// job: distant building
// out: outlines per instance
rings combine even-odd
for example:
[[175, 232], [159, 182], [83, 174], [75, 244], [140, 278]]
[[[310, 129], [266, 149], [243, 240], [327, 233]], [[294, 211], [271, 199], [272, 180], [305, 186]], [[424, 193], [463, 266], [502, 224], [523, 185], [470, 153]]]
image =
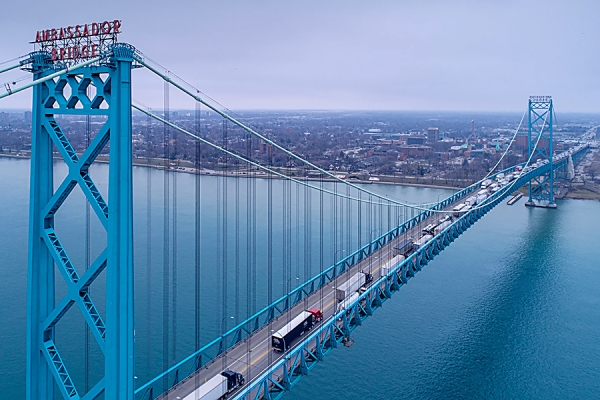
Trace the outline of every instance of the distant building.
[[424, 145], [426, 142], [426, 137], [424, 136], [412, 136], [407, 138], [407, 145]]
[[450, 154], [447, 152], [435, 152], [434, 154], [436, 159], [438, 159], [441, 161], [448, 161], [450, 157]]
[[440, 140], [439, 128], [435, 128], [431, 127], [427, 129], [429, 130], [428, 131], [427, 138], [429, 142], [436, 142]]
[[32, 120], [32, 112], [30, 111], [25, 111], [23, 116], [26, 122], [28, 122]]
[[433, 154], [433, 148], [428, 146], [416, 145], [409, 145], [405, 146], [400, 146], [400, 153], [408, 157], [417, 158], [430, 158]]
[[[520, 134], [516, 136], [515, 140], [515, 144], [516, 148], [527, 151], [528, 147], [528, 136], [525, 134]], [[548, 141], [546, 138], [542, 137], [539, 141], [537, 147], [539, 149], [543, 149], [547, 147], [548, 145]]]
[[0, 112], [0, 125], [5, 125], [9, 123], [9, 114], [5, 112]]

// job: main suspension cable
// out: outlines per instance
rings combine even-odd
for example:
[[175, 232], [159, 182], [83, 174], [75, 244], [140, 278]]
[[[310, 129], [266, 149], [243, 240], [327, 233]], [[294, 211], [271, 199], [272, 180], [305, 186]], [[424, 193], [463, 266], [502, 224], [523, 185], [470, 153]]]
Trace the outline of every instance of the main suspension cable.
[[[185, 134], [235, 158], [277, 176], [325, 193], [363, 203], [379, 205], [380, 203], [371, 199], [366, 200], [334, 192], [323, 187], [317, 187], [303, 181], [293, 178], [267, 167], [232, 152], [221, 147], [174, 124], [135, 104], [131, 104], [133, 108]], [[401, 203], [385, 197], [367, 192], [370, 196], [374, 196], [380, 199], [391, 202], [390, 206], [397, 207], [406, 207], [415, 209], [421, 211], [429, 211], [439, 213], [449, 213], [453, 211], [445, 210], [436, 210], [431, 208], [410, 204]], [[356, 185], [350, 185], [353, 187]]]
[[[197, 101], [203, 104], [224, 118], [230, 121], [244, 130], [258, 137], [262, 140], [293, 158], [329, 177], [330, 179], [341, 182], [358, 190], [369, 194], [377, 198], [384, 200], [388, 200], [398, 205], [412, 207], [422, 210], [427, 210], [419, 206], [394, 200], [370, 191], [347, 181], [346, 181], [288, 150], [236, 119], [227, 113], [219, 109], [199, 96], [200, 91], [192, 85], [177, 76], [177, 79], [182, 82], [178, 82], [171, 76], [175, 76], [171, 72], [157, 63], [157, 67], [151, 66], [142, 58], [143, 54], [139, 51], [134, 55], [134, 59], [157, 75]], [[163, 69], [166, 72], [160, 72], [157, 68]], [[185, 88], [184, 85], [189, 87], [190, 89]]]

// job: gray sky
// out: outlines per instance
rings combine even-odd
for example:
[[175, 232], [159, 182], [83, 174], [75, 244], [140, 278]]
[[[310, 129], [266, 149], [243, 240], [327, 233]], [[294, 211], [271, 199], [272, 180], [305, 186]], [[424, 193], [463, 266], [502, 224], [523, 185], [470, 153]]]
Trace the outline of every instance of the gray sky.
[[[553, 95], [557, 111], [600, 112], [600, 50], [599, 0], [543, 1], [490, 0], [468, 1], [405, 0], [387, 1], [210, 1], [53, 1], [28, 0], [4, 4], [0, 13], [0, 62], [29, 52], [37, 30], [121, 18], [123, 32], [119, 39], [134, 45], [147, 55], [231, 109], [325, 109], [523, 111], [530, 94]], [[134, 98], [154, 107], [162, 106], [162, 84], [146, 72], [136, 70], [134, 84]], [[32, 94], [28, 92], [0, 101], [0, 108], [29, 107]], [[193, 108], [193, 102], [172, 94], [171, 108]], [[2, 74], [0, 83], [14, 78]]]

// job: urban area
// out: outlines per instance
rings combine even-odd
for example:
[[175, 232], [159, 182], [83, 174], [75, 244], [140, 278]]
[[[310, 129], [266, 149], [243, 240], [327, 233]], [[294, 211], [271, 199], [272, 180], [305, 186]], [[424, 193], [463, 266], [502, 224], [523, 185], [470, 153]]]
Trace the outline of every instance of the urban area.
[[[397, 112], [285, 111], [234, 112], [235, 117], [276, 143], [340, 178], [363, 183], [386, 183], [443, 187], [464, 187], [482, 177], [508, 152], [499, 168], [527, 161], [527, 121], [517, 114]], [[230, 175], [266, 175], [255, 167], [223, 153], [157, 121], [151, 120], [139, 113], [133, 113], [133, 154], [137, 165], [171, 169], [191, 173]], [[260, 165], [265, 165], [285, 175], [306, 179], [327, 179], [319, 171], [306, 167], [270, 144], [256, 138], [213, 112], [202, 110], [179, 110], [162, 114], [167, 120], [207, 140]], [[598, 149], [600, 121], [589, 115], [563, 115], [564, 120], [554, 126], [553, 152], [558, 153], [582, 142], [590, 143], [592, 150], [578, 166], [575, 178], [561, 189], [562, 196], [586, 199], [600, 199], [600, 156]], [[30, 157], [32, 115], [30, 111], [0, 111], [0, 157]], [[104, 123], [103, 117], [57, 116], [75, 151], [82, 151]], [[99, 157], [100, 161], [108, 159], [108, 145]], [[538, 145], [546, 148], [547, 142]], [[202, 160], [194, 166], [196, 159]]]

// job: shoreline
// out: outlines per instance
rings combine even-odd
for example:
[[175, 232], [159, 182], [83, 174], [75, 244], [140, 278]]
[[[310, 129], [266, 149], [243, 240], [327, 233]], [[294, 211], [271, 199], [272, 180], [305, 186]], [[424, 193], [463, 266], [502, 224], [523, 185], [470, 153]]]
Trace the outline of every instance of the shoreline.
[[[186, 167], [176, 167], [168, 170], [173, 172], [211, 176], [239, 177], [244, 178], [267, 179], [278, 179], [283, 180], [284, 178], [263, 172], [259, 172], [251, 174], [230, 172], [226, 173], [221, 171], [205, 169], [198, 170], [198, 169]], [[355, 184], [378, 184], [400, 186], [449, 190], [460, 190], [465, 187], [456, 186], [421, 183], [392, 182], [386, 181], [372, 181], [356, 179], [345, 180], [346, 181]], [[575, 190], [572, 192], [568, 192], [562, 199], [600, 201], [600, 194], [586, 190], [582, 195], [581, 190]], [[135, 158], [132, 163], [133, 167], [150, 168], [160, 170], [165, 170], [164, 166], [157, 164], [152, 164], [137, 162]], [[291, 178], [301, 181], [330, 182], [338, 182], [330, 178], [317, 178], [299, 177], [295, 176]], [[12, 155], [1, 153], [0, 158], [7, 158], [24, 160], [31, 158], [27, 156]], [[96, 159], [96, 162], [107, 164], [109, 160]], [[54, 161], [62, 161], [62, 157], [55, 157]]]
[[[284, 178], [275, 175], [271, 175], [265, 172], [260, 172], [249, 175], [245, 173], [238, 173], [232, 172], [226, 173], [221, 171], [204, 169], [199, 170], [194, 168], [180, 167], [168, 169], [172, 172], [213, 176], [239, 177], [246, 178], [269, 179], [279, 179], [283, 180]], [[401, 186], [450, 190], [460, 190], [464, 188], [460, 186], [442, 185], [422, 183], [391, 182], [387, 181], [372, 181], [356, 179], [344, 180], [344, 181], [355, 184], [379, 184]], [[166, 170], [162, 165], [147, 164], [147, 162], [139, 163], [135, 158], [131, 164], [135, 167], [149, 168], [159, 170]], [[293, 176], [291, 177], [299, 181], [334, 182], [339, 182], [331, 178], [313, 178]], [[6, 158], [27, 160], [31, 158], [27, 156], [23, 156], [4, 154], [0, 154], [0, 158]], [[109, 160], [96, 159], [95, 162], [107, 164]], [[55, 157], [54, 161], [62, 161], [62, 157]]]

